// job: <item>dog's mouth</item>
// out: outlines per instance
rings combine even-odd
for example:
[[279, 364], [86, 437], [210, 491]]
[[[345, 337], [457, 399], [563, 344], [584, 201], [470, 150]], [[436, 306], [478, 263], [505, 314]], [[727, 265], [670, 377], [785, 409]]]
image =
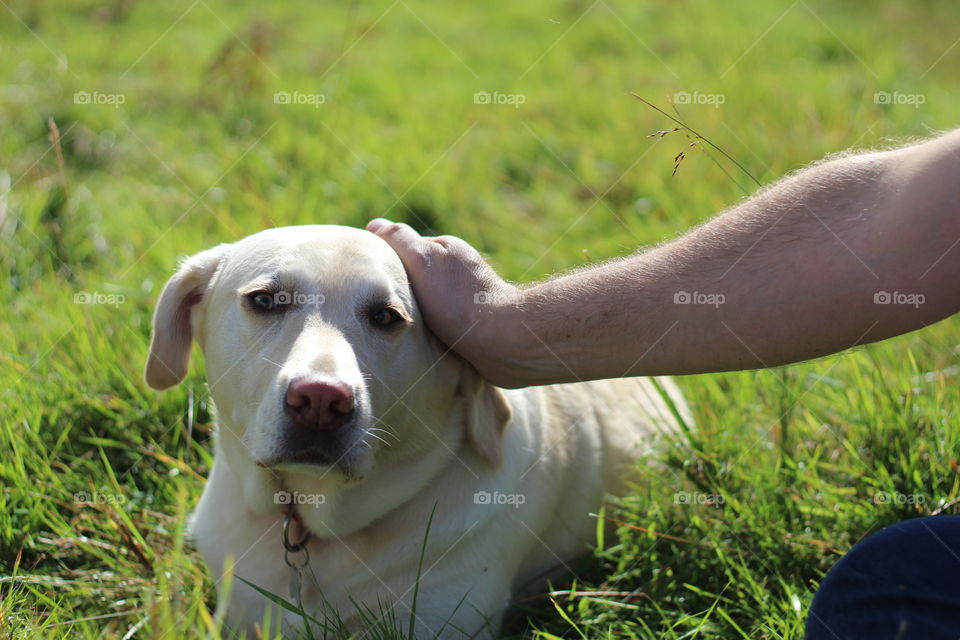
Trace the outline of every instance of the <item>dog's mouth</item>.
[[269, 469], [279, 471], [290, 471], [294, 468], [299, 471], [308, 471], [315, 472], [327, 470], [333, 467], [339, 466], [339, 459], [323, 452], [301, 451], [296, 453], [274, 456], [270, 458], [256, 461], [257, 465]]
[[335, 470], [346, 472], [350, 466], [344, 458], [335, 458], [327, 454], [306, 451], [291, 455], [277, 456], [264, 460], [257, 460], [257, 466], [272, 470], [293, 473], [302, 473], [310, 475], [323, 475]]
[[364, 446], [362, 442], [339, 436], [318, 438], [308, 443], [299, 438], [286, 438], [271, 456], [255, 460], [258, 466], [282, 473], [292, 473], [322, 477], [334, 473], [349, 481], [359, 479], [360, 475], [355, 468], [356, 456], [360, 449]]
[[341, 482], [351, 484], [362, 480], [363, 476], [356, 471], [346, 460], [342, 460], [331, 462], [306, 456], [292, 458], [274, 459], [263, 461], [256, 461], [257, 465], [282, 474], [293, 474], [318, 478], [331, 477], [338, 477]]

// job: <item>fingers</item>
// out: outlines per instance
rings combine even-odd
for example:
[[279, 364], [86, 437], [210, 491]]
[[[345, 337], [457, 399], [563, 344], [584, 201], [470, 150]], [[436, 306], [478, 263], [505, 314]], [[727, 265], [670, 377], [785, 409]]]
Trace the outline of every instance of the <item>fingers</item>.
[[367, 230], [373, 232], [386, 240], [392, 245], [409, 246], [414, 245], [423, 239], [413, 228], [404, 223], [396, 223], [383, 218], [377, 218], [368, 222]]
[[455, 236], [448, 235], [433, 237], [424, 237], [407, 224], [393, 222], [380, 217], [368, 222], [367, 229], [384, 239], [400, 257], [404, 264], [415, 278], [423, 268], [429, 268], [434, 258], [441, 257], [457, 259], [467, 270], [476, 271], [476, 263], [485, 264], [477, 252], [465, 241]]
[[467, 242], [458, 237], [449, 235], [442, 235], [431, 239], [437, 244], [449, 250], [456, 249], [462, 250], [469, 247]]
[[402, 223], [395, 223], [382, 218], [377, 218], [368, 223], [367, 229], [384, 239], [398, 254], [406, 263], [408, 259], [418, 256], [423, 257], [427, 253], [426, 240], [409, 225]]
[[396, 223], [383, 218], [376, 218], [367, 224], [367, 230], [379, 236], [385, 240], [401, 255], [414, 253], [427, 254], [436, 248], [436, 246], [449, 247], [452, 241], [463, 243], [460, 239], [453, 236], [425, 237], [421, 235], [406, 223]]
[[366, 229], [371, 232], [379, 234], [379, 232], [389, 226], [395, 224], [390, 221], [384, 218], [375, 218], [366, 224]]

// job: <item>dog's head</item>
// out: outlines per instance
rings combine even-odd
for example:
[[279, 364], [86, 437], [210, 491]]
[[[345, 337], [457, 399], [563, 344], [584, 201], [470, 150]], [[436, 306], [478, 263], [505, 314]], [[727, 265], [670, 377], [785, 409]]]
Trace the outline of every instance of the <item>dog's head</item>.
[[[469, 365], [449, 353], [425, 328], [400, 259], [383, 240], [371, 233], [353, 228], [320, 225], [273, 229], [196, 254], [167, 282], [157, 305], [145, 380], [155, 389], [171, 388], [186, 376], [192, 339], [196, 339], [204, 350], [209, 387], [219, 413], [219, 447], [254, 511], [280, 510], [273, 497], [278, 488], [322, 490], [328, 511], [337, 509], [337, 491], [372, 483], [399, 498], [423, 485], [453, 456], [468, 456], [495, 466], [499, 462], [501, 433], [510, 415], [501, 391], [483, 382]], [[357, 523], [378, 514], [357, 515]], [[396, 486], [412, 487], [398, 493]]]

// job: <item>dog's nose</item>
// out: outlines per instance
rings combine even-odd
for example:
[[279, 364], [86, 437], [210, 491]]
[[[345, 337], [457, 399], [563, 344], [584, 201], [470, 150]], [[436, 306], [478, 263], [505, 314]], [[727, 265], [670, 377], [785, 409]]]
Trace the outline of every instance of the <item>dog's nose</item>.
[[293, 380], [288, 387], [285, 398], [285, 410], [295, 423], [303, 427], [325, 431], [338, 429], [349, 420], [354, 410], [354, 395], [349, 386], [339, 381], [308, 379]]

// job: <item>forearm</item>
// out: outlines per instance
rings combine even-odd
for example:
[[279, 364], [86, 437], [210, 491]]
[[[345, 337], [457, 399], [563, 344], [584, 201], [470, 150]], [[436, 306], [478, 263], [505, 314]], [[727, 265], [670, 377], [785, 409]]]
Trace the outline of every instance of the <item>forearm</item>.
[[[505, 384], [520, 385], [628, 375], [681, 374], [772, 366], [812, 358], [920, 328], [960, 310], [960, 248], [951, 249], [960, 236], [960, 131], [910, 148], [833, 160], [781, 182], [666, 246], [538, 284], [519, 292], [519, 306], [507, 305], [496, 312], [497, 336], [507, 336], [511, 361]], [[900, 295], [884, 305], [883, 293]]]

